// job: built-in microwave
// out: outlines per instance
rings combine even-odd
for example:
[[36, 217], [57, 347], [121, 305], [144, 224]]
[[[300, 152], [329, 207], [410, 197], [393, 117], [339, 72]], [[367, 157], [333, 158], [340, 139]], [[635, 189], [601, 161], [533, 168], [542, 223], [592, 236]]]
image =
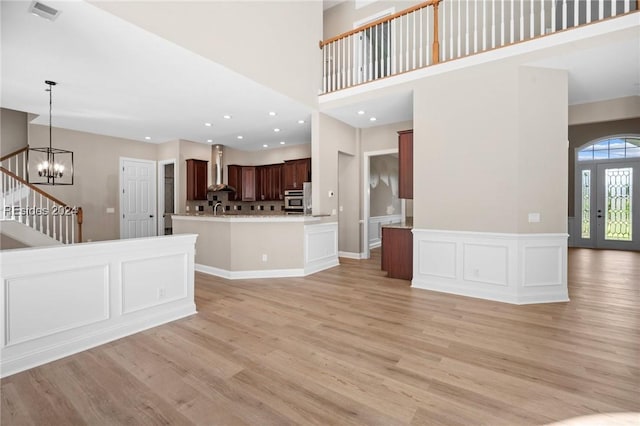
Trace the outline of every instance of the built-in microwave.
[[285, 211], [290, 212], [304, 212], [304, 190], [286, 190], [284, 193], [284, 205]]

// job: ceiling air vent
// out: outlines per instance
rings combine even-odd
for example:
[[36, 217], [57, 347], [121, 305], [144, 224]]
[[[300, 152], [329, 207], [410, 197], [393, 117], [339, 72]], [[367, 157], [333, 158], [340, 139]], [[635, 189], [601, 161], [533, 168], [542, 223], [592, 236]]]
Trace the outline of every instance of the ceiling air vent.
[[60, 11], [37, 1], [33, 1], [29, 8], [29, 12], [33, 14], [41, 17], [50, 21], [52, 21], [56, 19], [60, 13]]

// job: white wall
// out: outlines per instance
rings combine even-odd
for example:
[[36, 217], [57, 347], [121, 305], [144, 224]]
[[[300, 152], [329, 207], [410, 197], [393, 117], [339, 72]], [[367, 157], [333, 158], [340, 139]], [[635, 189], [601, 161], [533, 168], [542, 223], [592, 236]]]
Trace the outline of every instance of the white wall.
[[322, 1], [290, 1], [279, 2], [265, 1], [136, 2], [92, 1], [93, 4], [166, 39], [248, 77], [309, 106], [317, 106], [317, 92], [320, 87], [321, 59], [318, 43], [322, 36]]

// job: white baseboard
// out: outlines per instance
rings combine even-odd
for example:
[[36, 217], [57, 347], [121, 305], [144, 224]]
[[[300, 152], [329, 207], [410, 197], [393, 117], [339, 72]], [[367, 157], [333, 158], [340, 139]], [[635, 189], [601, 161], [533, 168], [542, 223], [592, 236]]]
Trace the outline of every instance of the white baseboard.
[[353, 259], [359, 260], [364, 258], [364, 254], [363, 253], [359, 253], [349, 252], [339, 251], [338, 253], [338, 257]]
[[317, 261], [304, 268], [281, 269], [265, 270], [237, 271], [230, 271], [219, 268], [199, 264], [195, 264], [196, 271], [223, 278], [233, 280], [241, 279], [274, 278], [301, 277], [340, 265], [338, 259], [331, 258], [323, 261]]
[[567, 271], [567, 234], [508, 234], [414, 229], [414, 266], [412, 287], [517, 304], [564, 302], [568, 301]]

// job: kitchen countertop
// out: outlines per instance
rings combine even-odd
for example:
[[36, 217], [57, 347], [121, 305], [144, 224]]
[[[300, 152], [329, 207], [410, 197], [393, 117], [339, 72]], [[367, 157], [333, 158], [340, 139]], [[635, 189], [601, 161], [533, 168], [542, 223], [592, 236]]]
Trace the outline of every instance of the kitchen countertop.
[[384, 228], [405, 229], [412, 229], [413, 227], [413, 217], [409, 217], [404, 220], [404, 221], [397, 223], [385, 224], [380, 227]]
[[260, 215], [256, 214], [248, 215], [237, 214], [215, 215], [208, 213], [185, 213], [183, 214], [172, 214], [172, 219], [182, 220], [201, 221], [224, 222], [300, 222], [308, 223], [309, 222], [316, 222], [321, 220], [321, 215], [316, 216], [302, 215], [279, 215], [275, 214], [267, 215]]

